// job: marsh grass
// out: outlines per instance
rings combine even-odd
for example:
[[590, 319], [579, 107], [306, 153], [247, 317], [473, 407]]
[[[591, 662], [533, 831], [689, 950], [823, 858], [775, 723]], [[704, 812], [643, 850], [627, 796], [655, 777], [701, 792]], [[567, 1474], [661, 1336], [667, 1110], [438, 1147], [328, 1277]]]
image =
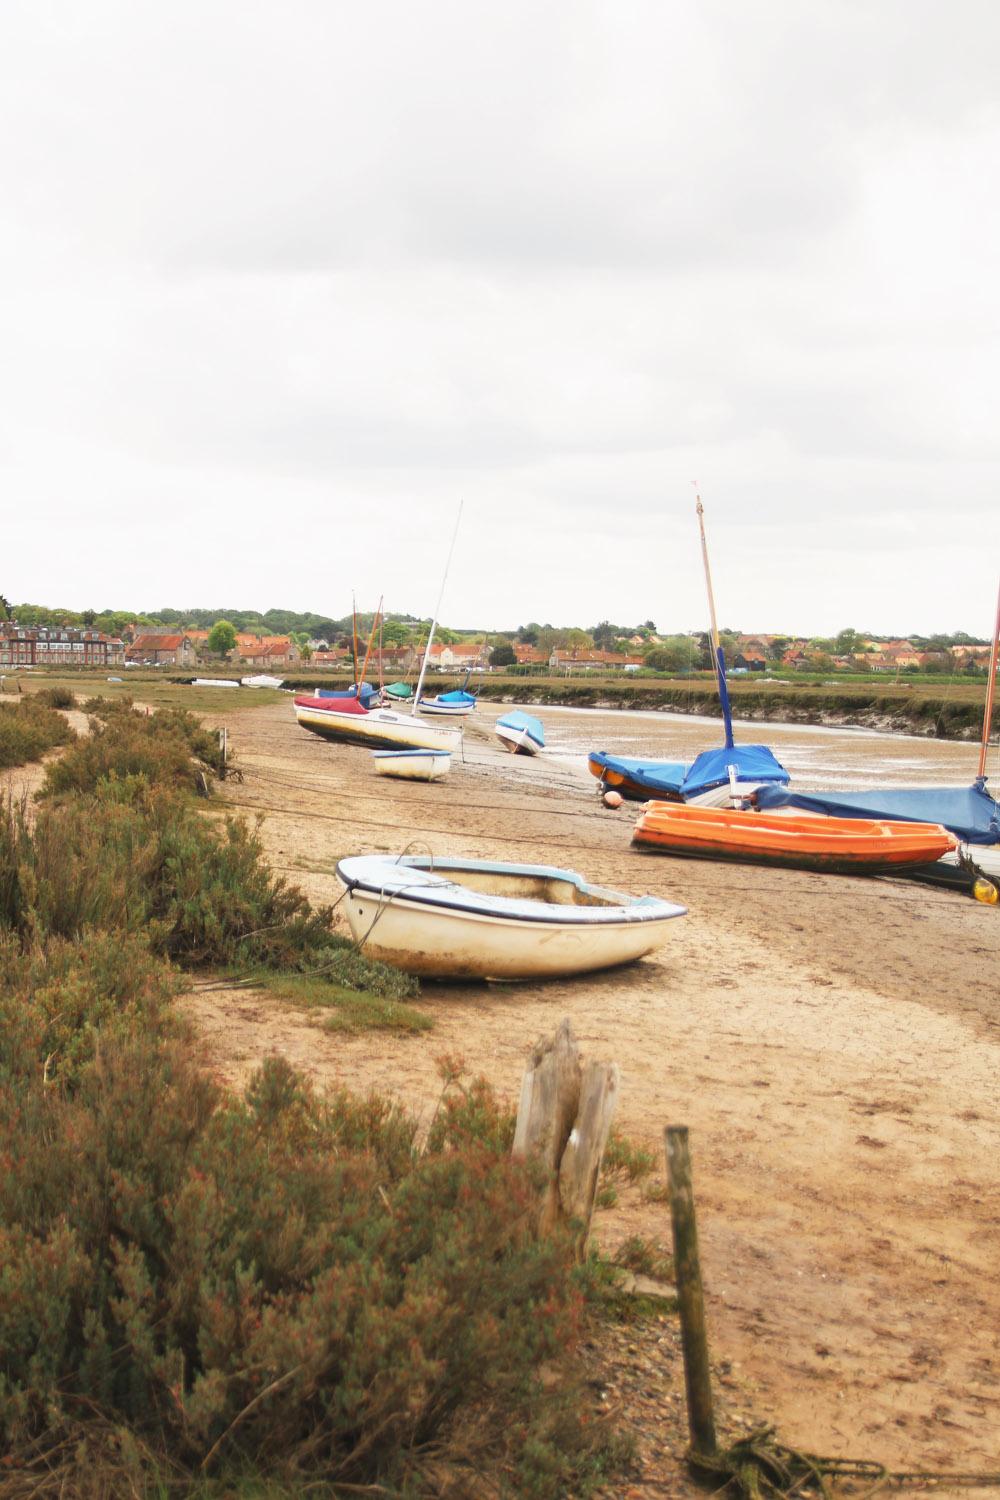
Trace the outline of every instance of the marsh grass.
[[261, 980], [270, 997], [298, 1008], [328, 1012], [323, 1021], [324, 1030], [356, 1033], [371, 1030], [394, 1030], [415, 1033], [433, 1028], [433, 1023], [427, 1015], [405, 1002], [405, 996], [415, 994], [415, 986], [396, 970], [363, 961], [366, 967], [358, 973], [358, 979], [371, 984], [378, 978], [380, 990], [348, 988], [324, 975], [314, 973], [269, 975]]

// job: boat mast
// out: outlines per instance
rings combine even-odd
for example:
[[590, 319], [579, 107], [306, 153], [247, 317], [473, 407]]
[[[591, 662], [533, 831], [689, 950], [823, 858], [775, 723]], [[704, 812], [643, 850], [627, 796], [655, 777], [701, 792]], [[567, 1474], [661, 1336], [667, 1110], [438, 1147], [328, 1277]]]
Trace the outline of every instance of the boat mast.
[[696, 495], [696, 510], [698, 516], [702, 551], [710, 611], [712, 655], [719, 693], [725, 729], [725, 748], [734, 748], [731, 715], [725, 676], [724, 664], [719, 640], [703, 518], [703, 510], [700, 495]]
[[998, 647], [1000, 647], [1000, 592], [998, 592], [997, 614], [990, 657], [978, 775], [977, 781], [985, 781], [985, 770], [998, 659]]
[[453, 551], [458, 532], [462, 509], [462, 502], [460, 502], [437, 603], [414, 696], [411, 712], [415, 714], [418, 709], [420, 697], [440, 609]]
[[358, 694], [360, 698], [360, 689], [363, 684], [374, 640], [376, 630], [379, 626], [384, 595], [380, 600], [373, 623], [372, 630], [358, 685]]

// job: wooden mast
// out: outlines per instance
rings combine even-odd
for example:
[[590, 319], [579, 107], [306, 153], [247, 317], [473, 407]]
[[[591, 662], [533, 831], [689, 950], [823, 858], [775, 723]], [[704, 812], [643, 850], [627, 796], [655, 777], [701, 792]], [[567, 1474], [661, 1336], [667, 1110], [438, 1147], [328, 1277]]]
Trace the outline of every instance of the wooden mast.
[[703, 521], [703, 509], [700, 496], [696, 494], [696, 510], [698, 516], [703, 560], [707, 586], [710, 614], [713, 663], [716, 675], [725, 729], [725, 740], [726, 748], [734, 748], [731, 717], [718, 632], [704, 526]]
[[998, 659], [998, 647], [1000, 647], [1000, 592], [998, 592], [997, 614], [990, 657], [979, 765], [977, 780], [985, 781], [985, 771]]

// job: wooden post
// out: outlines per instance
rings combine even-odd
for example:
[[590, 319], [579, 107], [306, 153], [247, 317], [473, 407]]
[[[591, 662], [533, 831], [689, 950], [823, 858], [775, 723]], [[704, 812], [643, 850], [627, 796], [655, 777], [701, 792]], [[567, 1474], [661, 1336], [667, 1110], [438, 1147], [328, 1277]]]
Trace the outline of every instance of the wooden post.
[[676, 1126], [665, 1129], [665, 1144], [673, 1233], [675, 1272], [680, 1312], [689, 1426], [692, 1448], [695, 1453], [710, 1456], [717, 1453], [703, 1293], [700, 1269], [687, 1126]]
[[581, 1260], [585, 1252], [603, 1153], [617, 1097], [620, 1075], [618, 1065], [589, 1062], [581, 1068], [578, 1047], [568, 1019], [562, 1022], [553, 1039], [540, 1041], [532, 1051], [530, 1065], [523, 1077], [513, 1150], [516, 1155], [531, 1156], [543, 1170], [535, 1227], [539, 1236], [551, 1232], [559, 1224], [574, 1220], [582, 1225], [577, 1250]]

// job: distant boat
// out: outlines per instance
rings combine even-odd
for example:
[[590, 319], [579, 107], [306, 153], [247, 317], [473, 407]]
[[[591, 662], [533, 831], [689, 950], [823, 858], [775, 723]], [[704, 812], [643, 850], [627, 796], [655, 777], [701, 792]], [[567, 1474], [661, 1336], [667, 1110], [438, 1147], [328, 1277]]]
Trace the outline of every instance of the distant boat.
[[428, 781], [439, 779], [449, 772], [451, 761], [451, 750], [408, 749], [373, 751], [373, 759], [376, 772], [380, 775], [409, 780]]
[[637, 847], [675, 856], [768, 865], [839, 874], [868, 875], [908, 873], [957, 849], [958, 839], [944, 827], [926, 823], [761, 813], [757, 811], [701, 807], [672, 802], [649, 802], [637, 821], [632, 841]]
[[345, 911], [355, 940], [364, 953], [419, 976], [455, 979], [534, 979], [583, 973], [633, 961], [661, 947], [670, 938], [672, 920], [686, 913], [683, 907], [647, 895], [636, 898], [589, 884], [574, 871], [549, 867], [425, 856], [358, 856], [340, 860], [336, 873], [346, 892]]
[[283, 685], [284, 679], [269, 674], [258, 674], [241, 678], [241, 685], [247, 687], [280, 689]]
[[463, 690], [459, 689], [427, 698], [420, 698], [418, 705], [418, 711], [425, 714], [459, 717], [463, 717], [476, 711], [477, 699]]
[[467, 671], [461, 689], [440, 693], [433, 697], [419, 700], [418, 706], [419, 712], [455, 716], [465, 716], [477, 710], [477, 697], [467, 691], [469, 679], [472, 673], [478, 666], [479, 658], [486, 644], [488, 637], [484, 637], [473, 662]]
[[239, 688], [240, 682], [235, 679], [194, 678], [191, 685], [198, 687], [227, 688]]
[[508, 750], [514, 753], [536, 754], [546, 745], [542, 723], [536, 718], [519, 710], [512, 710], [499, 718], [494, 725], [495, 733]]

